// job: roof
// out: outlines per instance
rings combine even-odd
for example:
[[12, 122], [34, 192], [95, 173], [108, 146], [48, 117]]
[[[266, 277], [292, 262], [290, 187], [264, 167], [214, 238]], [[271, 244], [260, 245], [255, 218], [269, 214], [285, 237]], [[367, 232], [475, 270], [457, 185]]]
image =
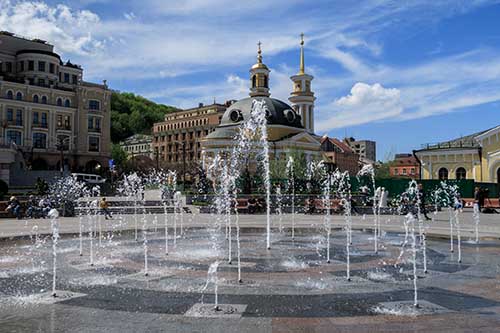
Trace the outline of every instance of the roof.
[[334, 138], [330, 138], [325, 135], [321, 138], [320, 142], [323, 143], [327, 140], [337, 147], [345, 153], [354, 153], [354, 152], [349, 145], [345, 143], [338, 139]]
[[221, 125], [218, 127], [233, 126], [238, 125], [250, 118], [252, 110], [253, 101], [263, 101], [268, 111], [267, 120], [267, 124], [272, 125], [283, 125], [298, 128], [303, 128], [300, 115], [295, 112], [288, 104], [280, 100], [268, 97], [263, 97], [260, 96], [256, 97], [250, 97], [242, 99], [230, 106], [225, 112], [222, 118]]
[[488, 129], [457, 138], [447, 141], [431, 144], [424, 144], [421, 149], [416, 151], [434, 150], [441, 149], [456, 149], [479, 148], [480, 146], [479, 142], [477, 142], [476, 137], [489, 131], [499, 126], [497, 126]]

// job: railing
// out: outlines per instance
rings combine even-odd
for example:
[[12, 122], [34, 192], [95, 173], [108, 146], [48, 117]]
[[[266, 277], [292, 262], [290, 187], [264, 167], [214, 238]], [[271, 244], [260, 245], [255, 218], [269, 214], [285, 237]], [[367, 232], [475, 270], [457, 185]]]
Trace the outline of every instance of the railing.
[[99, 128], [89, 128], [88, 131], [94, 133], [100, 133], [101, 131], [101, 129]]
[[437, 149], [458, 148], [474, 148], [478, 146], [474, 141], [470, 140], [466, 140], [466, 141], [444, 142], [446, 143], [431, 143], [420, 145], [424, 149]]

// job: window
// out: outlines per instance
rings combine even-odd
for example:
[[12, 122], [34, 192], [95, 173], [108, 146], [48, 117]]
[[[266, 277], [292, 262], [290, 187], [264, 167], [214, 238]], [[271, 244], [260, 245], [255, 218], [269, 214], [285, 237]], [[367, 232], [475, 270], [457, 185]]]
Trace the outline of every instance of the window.
[[92, 129], [94, 128], [93, 123], [93, 119], [94, 118], [90, 117], [88, 119], [88, 129]]
[[44, 133], [33, 133], [33, 147], [36, 148], [42, 149], [46, 149], [47, 143], [47, 135]]
[[19, 131], [8, 130], [6, 135], [7, 141], [7, 143], [14, 143], [18, 145], [21, 145], [22, 143], [22, 139], [21, 132]]
[[99, 137], [91, 136], [89, 138], [89, 152], [99, 152]]
[[66, 129], [70, 129], [71, 128], [70, 123], [70, 116], [64, 116], [64, 125]]
[[73, 84], [77, 84], [78, 80], [77, 75], [72, 75], [72, 82]]
[[400, 169], [396, 168], [394, 170], [394, 175], [398, 175], [399, 174], [399, 170]]
[[33, 123], [34, 125], [38, 125], [39, 121], [39, 114], [38, 112], [34, 112], [33, 115]]
[[43, 61], [38, 61], [38, 71], [43, 72], [45, 72], [45, 67], [46, 63]]
[[7, 120], [8, 122], [12, 122], [13, 120], [13, 109], [7, 109]]
[[66, 99], [64, 105], [66, 107], [70, 107], [71, 106], [70, 101], [69, 99]]
[[20, 61], [19, 64], [19, 70], [20, 72], [24, 72], [24, 61]]
[[402, 169], [403, 172], [402, 173], [403, 175], [407, 175], [407, 169], [405, 168]]
[[95, 126], [96, 130], [100, 130], [101, 126], [101, 119], [99, 118], [95, 118]]
[[55, 65], [52, 63], [50, 63], [49, 66], [49, 72], [53, 74], [55, 71]]
[[62, 115], [57, 115], [57, 126], [58, 128], [62, 128], [63, 123], [63, 119]]
[[448, 170], [445, 168], [440, 168], [438, 172], [438, 176], [439, 180], [447, 180], [448, 178]]
[[35, 103], [39, 103], [39, 99], [38, 95], [34, 95], [33, 98], [33, 102]]
[[48, 127], [47, 124], [47, 113], [42, 113], [41, 116], [41, 121], [42, 127], [46, 128]]
[[28, 63], [28, 71], [34, 71], [34, 62], [33, 60], [29, 60]]
[[47, 104], [47, 96], [42, 96], [41, 103], [43, 104]]
[[100, 110], [100, 102], [96, 100], [90, 100], [89, 103], [89, 109], [92, 110]]
[[64, 81], [65, 83], [69, 83], [70, 79], [70, 77], [69, 73], [64, 73]]
[[412, 175], [416, 175], [415, 174], [416, 169], [415, 168], [411, 168], [410, 174]]
[[62, 99], [61, 98], [57, 98], [57, 103], [56, 101], [57, 106], [62, 106], [63, 102], [62, 104]]
[[6, 62], [6, 71], [7, 73], [11, 73], [12, 71], [12, 62]]
[[6, 92], [8, 93], [6, 95], [8, 100], [9, 99], [13, 99], [13, 92], [10, 90]]
[[23, 124], [22, 110], [17, 110], [16, 113], [16, 125], [18, 126], [22, 126]]
[[23, 94], [21, 92], [17, 92], [16, 96], [16, 100], [20, 100], [19, 101], [23, 99]]
[[456, 179], [459, 180], [466, 179], [466, 172], [465, 168], [461, 167], [459, 167], [458, 169], [457, 167], [456, 174]]

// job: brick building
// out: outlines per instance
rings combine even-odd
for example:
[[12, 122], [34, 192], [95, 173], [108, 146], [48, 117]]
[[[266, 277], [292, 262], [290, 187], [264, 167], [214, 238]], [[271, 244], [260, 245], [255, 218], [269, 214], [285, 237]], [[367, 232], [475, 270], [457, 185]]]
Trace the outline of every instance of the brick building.
[[327, 164], [328, 163], [332, 164], [332, 169], [338, 169], [343, 172], [344, 171], [348, 171], [351, 176], [355, 176], [359, 170], [359, 155], [352, 150], [347, 144], [335, 138], [330, 138], [324, 135], [321, 139], [321, 148], [323, 155], [327, 160]]
[[412, 154], [404, 153], [402, 154], [396, 154], [393, 163], [389, 168], [390, 176], [400, 178], [411, 178], [416, 179], [420, 178], [420, 171], [419, 164], [416, 158]]
[[184, 173], [193, 175], [202, 161], [202, 153], [199, 141], [213, 131], [220, 124], [222, 116], [227, 108], [233, 102], [229, 101], [224, 104], [215, 103], [210, 105], [205, 105], [201, 104], [197, 107], [171, 113], [166, 115], [164, 121], [159, 123], [155, 123], [153, 127], [153, 138], [152, 142], [153, 152], [153, 157], [160, 167], [172, 170], [177, 170], [180, 174]]

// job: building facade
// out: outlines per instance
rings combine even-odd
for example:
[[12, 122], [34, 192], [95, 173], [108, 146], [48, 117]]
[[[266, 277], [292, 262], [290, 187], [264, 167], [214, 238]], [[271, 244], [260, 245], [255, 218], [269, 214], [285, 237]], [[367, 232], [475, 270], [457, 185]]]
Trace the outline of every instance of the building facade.
[[368, 163], [372, 164], [376, 162], [376, 144], [374, 141], [366, 140], [357, 140], [351, 137], [346, 139], [345, 137], [344, 142], [348, 144], [355, 153], [359, 155], [364, 164]]
[[391, 177], [400, 178], [405, 178], [420, 179], [420, 166], [416, 157], [411, 154], [407, 154], [403, 153], [404, 154], [396, 154], [394, 160], [392, 164], [389, 168], [389, 172]]
[[202, 162], [202, 151], [200, 143], [202, 139], [214, 131], [220, 123], [223, 115], [231, 101], [229, 101], [224, 104], [217, 104], [205, 105], [201, 104], [197, 107], [167, 114], [164, 121], [159, 123], [155, 123], [153, 127], [153, 138], [152, 142], [153, 154], [153, 158], [160, 167], [178, 171], [180, 175], [184, 173], [192, 175], [197, 172], [197, 168]]
[[0, 131], [0, 146], [14, 156], [6, 159], [7, 163], [2, 164], [2, 168], [13, 167], [35, 170], [61, 170], [61, 163], [65, 170], [93, 172], [107, 166], [110, 156], [110, 104], [111, 92], [104, 81], [103, 85], [83, 81], [83, 69], [79, 66], [68, 62], [63, 62], [58, 54], [54, 53], [53, 46], [44, 41], [36, 39], [31, 40], [19, 37], [7, 32], [0, 32], [0, 117], [2, 124]]
[[354, 152], [347, 144], [335, 138], [330, 138], [326, 136], [321, 138], [321, 148], [323, 155], [326, 159], [326, 163], [330, 163], [332, 165], [331, 170], [340, 170], [341, 172], [348, 171], [350, 176], [356, 176], [359, 170], [360, 170], [359, 155]]
[[493, 128], [449, 141], [436, 144], [428, 144], [422, 149], [414, 151], [414, 155], [418, 158], [420, 166], [420, 171], [423, 179], [472, 179], [478, 182], [483, 182], [500, 183], [500, 125]]
[[143, 134], [136, 134], [132, 136], [125, 139], [124, 141], [120, 142], [120, 147], [126, 152], [128, 157], [132, 158], [138, 156], [144, 156], [153, 159], [154, 157], [152, 145], [152, 136]]

